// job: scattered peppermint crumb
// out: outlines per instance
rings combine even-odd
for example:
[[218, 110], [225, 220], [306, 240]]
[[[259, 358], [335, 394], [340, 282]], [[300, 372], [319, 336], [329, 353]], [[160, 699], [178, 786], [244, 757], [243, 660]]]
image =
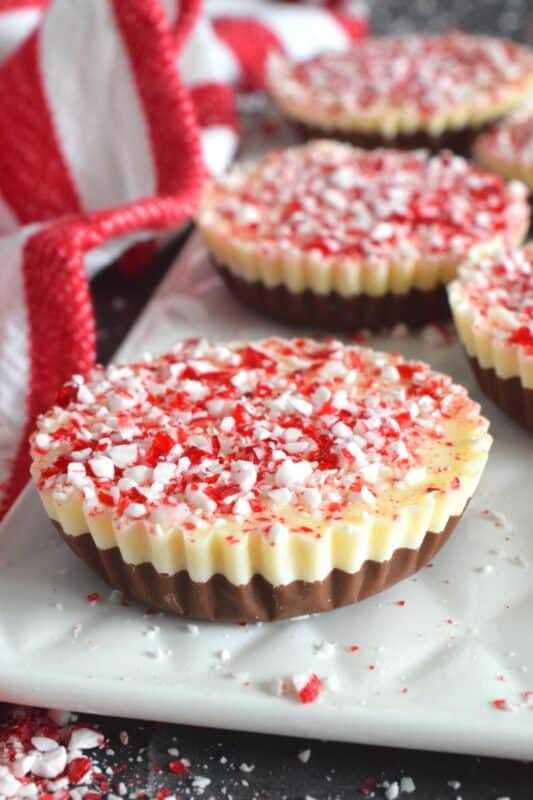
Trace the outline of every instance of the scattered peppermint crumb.
[[387, 800], [396, 800], [400, 793], [399, 785], [397, 781], [395, 781], [386, 788], [384, 793]]
[[231, 654], [229, 650], [225, 648], [218, 652], [218, 658], [224, 663], [230, 660], [231, 656]]
[[495, 511], [491, 509], [484, 509], [482, 512], [482, 516], [490, 521], [497, 527], [503, 529], [509, 533], [513, 528], [506, 515], [501, 512]]
[[416, 786], [412, 778], [408, 776], [403, 776], [400, 781], [400, 791], [407, 793], [412, 793], [416, 790]]
[[187, 774], [188, 770], [188, 766], [185, 762], [185, 760], [174, 760], [168, 764], [168, 770], [174, 774], [179, 775], [183, 775]]
[[485, 565], [474, 568], [474, 571], [481, 574], [489, 574], [493, 573], [494, 569], [492, 565], [488, 564], [486, 565]]
[[199, 626], [195, 624], [187, 624], [186, 629], [187, 627], [187, 630], [190, 635], [195, 637], [199, 635]]
[[311, 755], [311, 750], [309, 749], [305, 749], [307, 750], [303, 750], [298, 753], [298, 758], [302, 763], [306, 764], [309, 762]]
[[307, 704], [315, 702], [319, 697], [322, 691], [323, 686], [319, 677], [315, 673], [308, 675], [297, 675], [293, 676], [292, 681], [294, 687], [297, 693], [299, 699], [302, 704]]
[[145, 651], [146, 656], [147, 656], [156, 660], [160, 660], [164, 658], [165, 655], [163, 650], [160, 648], [158, 648], [154, 650], [149, 650]]
[[244, 772], [246, 773], [250, 773], [255, 769], [255, 765], [250, 765], [243, 762], [242, 764], [241, 762], [239, 769]]
[[460, 789], [461, 787], [461, 782], [456, 780], [450, 780], [446, 783], [451, 789], [456, 790]]
[[336, 644], [325, 640], [319, 644], [314, 646], [314, 650], [316, 654], [321, 656], [328, 657], [332, 656], [335, 652], [336, 648]]
[[179, 752], [177, 748], [173, 747], [172, 747], [167, 750], [167, 751], [169, 755], [173, 757], [177, 757], [179, 756]]
[[203, 790], [209, 786], [212, 780], [204, 776], [194, 776], [192, 780], [192, 786], [194, 789]]

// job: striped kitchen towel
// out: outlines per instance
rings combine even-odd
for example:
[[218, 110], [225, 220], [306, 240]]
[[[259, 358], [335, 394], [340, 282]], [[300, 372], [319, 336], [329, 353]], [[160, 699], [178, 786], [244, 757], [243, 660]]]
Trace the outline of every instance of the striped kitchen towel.
[[0, 0], [0, 515], [4, 515], [28, 478], [27, 438], [37, 414], [54, 401], [59, 386], [74, 373], [86, 373], [95, 361], [95, 333], [88, 279], [135, 242], [182, 222], [192, 216], [206, 171], [220, 171], [231, 161], [237, 142], [237, 122], [234, 103], [234, 88], [261, 88], [265, 56], [273, 47], [299, 59], [325, 48], [342, 48], [365, 33], [365, 17], [361, 8], [267, 2], [263, 0], [206, 0], [204, 7], [196, 0]]

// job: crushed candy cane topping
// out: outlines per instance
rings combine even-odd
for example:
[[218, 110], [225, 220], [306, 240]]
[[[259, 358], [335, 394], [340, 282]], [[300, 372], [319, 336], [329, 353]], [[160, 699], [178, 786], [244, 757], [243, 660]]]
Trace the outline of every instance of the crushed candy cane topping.
[[[48, 717], [45, 712], [37, 710], [14, 709], [0, 728], [0, 798], [34, 798], [38, 800], [65, 800], [84, 797], [91, 800], [101, 800], [109, 783], [96, 758], [94, 751], [100, 752], [104, 744], [104, 736], [97, 731], [80, 725], [62, 726]], [[85, 791], [77, 790], [78, 786], [83, 786]]]
[[458, 300], [465, 302], [473, 315], [472, 324], [476, 330], [486, 332], [503, 344], [515, 345], [533, 358], [533, 245], [520, 249], [506, 249], [493, 258], [489, 258], [474, 267], [461, 270], [455, 289]]
[[533, 77], [533, 55], [530, 50], [503, 39], [485, 36], [474, 36], [455, 31], [437, 36], [414, 35], [371, 38], [359, 42], [347, 52], [325, 52], [302, 62], [292, 64], [287, 74], [271, 77], [273, 89], [289, 100], [323, 109], [334, 115], [339, 112], [386, 114], [388, 110], [399, 108], [411, 109], [422, 117], [445, 113], [458, 107], [474, 110], [491, 108], [517, 91], [528, 91]]
[[[78, 376], [61, 388], [56, 406], [39, 418], [32, 440], [33, 474], [40, 490], [51, 493], [56, 503], [68, 502], [73, 496], [82, 501], [86, 515], [108, 514], [117, 528], [144, 524], [154, 536], [176, 528], [192, 537], [200, 531], [226, 524], [229, 539], [260, 530], [272, 545], [294, 532], [315, 535], [318, 522], [345, 519], [347, 512], [393, 514], [416, 492], [447, 492], [458, 487], [464, 462], [473, 456], [465, 445], [485, 433], [487, 423], [479, 414], [479, 406], [449, 377], [432, 371], [426, 364], [332, 340], [272, 338], [247, 344], [212, 344], [196, 338], [181, 342], [167, 355], [128, 366], [96, 367], [86, 383]], [[112, 463], [112, 477], [92, 465], [105, 459]], [[80, 399], [80, 390], [89, 389], [93, 399], [89, 402]], [[294, 511], [298, 512], [298, 527], [294, 523]]]
[[444, 151], [434, 157], [423, 151], [404, 152], [382, 149], [367, 151], [327, 139], [270, 153], [251, 167], [238, 167], [208, 187], [199, 216], [200, 225], [206, 234], [213, 231], [259, 247], [262, 255], [296, 256], [310, 253], [328, 258], [361, 259], [375, 263], [403, 261], [426, 257], [463, 256], [474, 246], [488, 241], [496, 235], [515, 239], [528, 223], [527, 189], [516, 181], [508, 186], [502, 178], [482, 171], [460, 157]]

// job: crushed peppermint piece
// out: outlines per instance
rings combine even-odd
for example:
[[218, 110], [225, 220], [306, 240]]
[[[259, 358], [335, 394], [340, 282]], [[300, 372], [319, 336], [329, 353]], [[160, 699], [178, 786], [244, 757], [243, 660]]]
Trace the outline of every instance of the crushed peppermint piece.
[[221, 662], [225, 663], [231, 659], [231, 654], [229, 650], [225, 648], [216, 653]]
[[330, 657], [335, 654], [336, 648], [336, 644], [331, 642], [324, 640], [319, 644], [314, 646], [314, 652], [318, 655], [326, 657]]
[[188, 767], [183, 760], [175, 760], [170, 762], [168, 766], [169, 771], [177, 775], [184, 775], [188, 773]]
[[100, 746], [103, 742], [103, 737], [101, 733], [90, 728], [76, 728], [71, 734], [69, 742], [69, 750], [78, 750], [91, 749]]
[[200, 790], [204, 790], [211, 784], [211, 779], [204, 776], [194, 776], [192, 780], [192, 785], [194, 789]]
[[394, 780], [390, 785], [386, 787], [384, 793], [387, 800], [396, 800], [399, 796], [400, 792], [400, 788], [398, 782]]
[[403, 776], [400, 781], [400, 792], [411, 794], [416, 790], [416, 786], [414, 780], [409, 776]]
[[311, 755], [311, 750], [309, 749], [305, 749], [307, 750], [303, 750], [298, 753], [298, 758], [302, 763], [306, 764], [309, 762]]
[[315, 702], [319, 697], [322, 691], [323, 686], [319, 677], [315, 673], [308, 675], [295, 675], [292, 679], [292, 683], [297, 693], [299, 699], [302, 704], [307, 704]]

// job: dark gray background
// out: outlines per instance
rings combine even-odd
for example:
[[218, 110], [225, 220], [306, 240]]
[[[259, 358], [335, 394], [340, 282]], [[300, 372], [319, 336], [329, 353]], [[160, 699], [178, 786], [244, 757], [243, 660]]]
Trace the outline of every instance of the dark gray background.
[[380, 34], [406, 32], [414, 30], [441, 32], [453, 27], [460, 28], [468, 32], [491, 33], [509, 37], [532, 44], [533, 40], [533, 3], [529, 0], [462, 0], [387, 0], [375, 0], [371, 5], [371, 16], [372, 32]]

